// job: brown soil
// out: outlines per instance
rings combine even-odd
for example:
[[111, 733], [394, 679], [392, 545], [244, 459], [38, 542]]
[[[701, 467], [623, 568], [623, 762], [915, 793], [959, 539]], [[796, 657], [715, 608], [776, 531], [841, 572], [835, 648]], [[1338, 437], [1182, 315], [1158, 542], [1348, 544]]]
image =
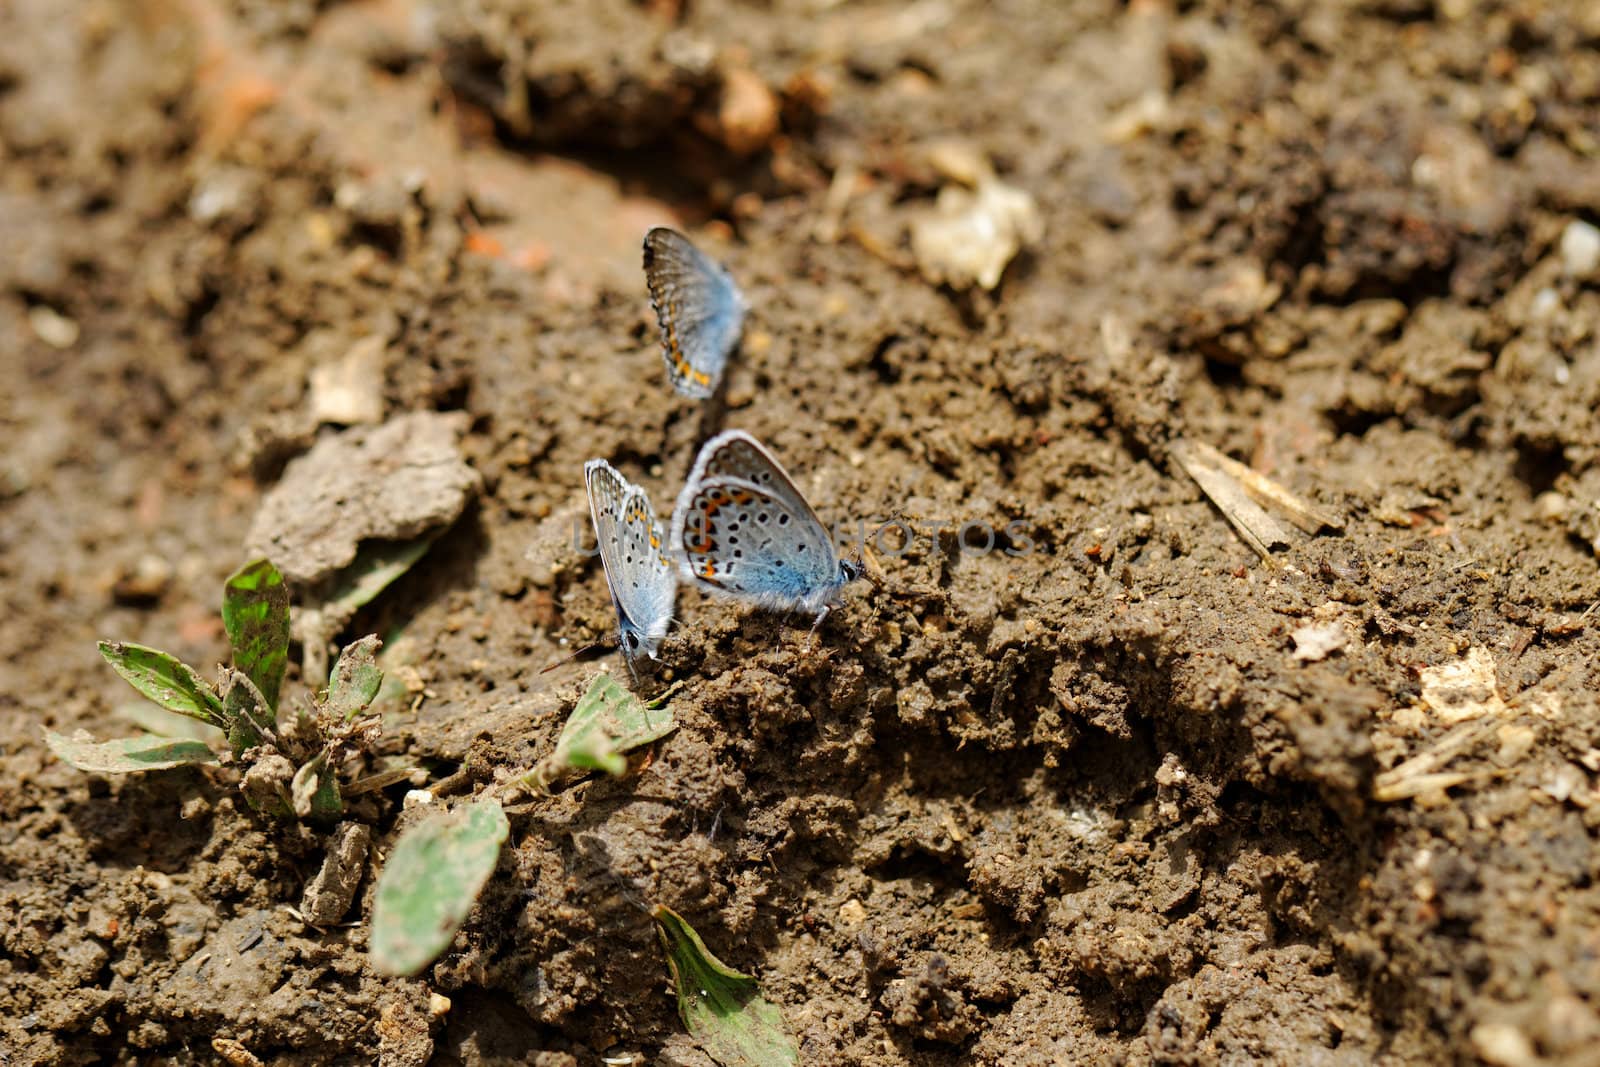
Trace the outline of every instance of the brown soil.
[[[677, 908], [729, 963], [758, 975], [814, 1064], [1600, 1063], [1600, 611], [1599, 285], [1564, 268], [1560, 238], [1574, 220], [1600, 221], [1600, 9], [1586, 0], [1373, 0], [1367, 3], [781, 3], [484, 0], [465, 14], [416, 1], [10, 0], [0, 18], [0, 1063], [425, 1063], [706, 1063], [680, 1028], [646, 905]], [[387, 746], [447, 776], [474, 745], [502, 775], [545, 755], [594, 662], [540, 669], [614, 627], [601, 569], [568, 548], [587, 458], [608, 457], [668, 509], [699, 441], [719, 426], [745, 427], [774, 447], [828, 519], [941, 519], [945, 529], [852, 588], [808, 650], [804, 620], [758, 615], [687, 592], [656, 683], [682, 678], [678, 730], [635, 775], [580, 785], [520, 811], [498, 873], [455, 946], [417, 981], [381, 979], [366, 967], [364, 925], [313, 930], [288, 913], [320, 866], [325, 837], [251, 814], [229, 769], [96, 779], [51, 758], [41, 728], [116, 736], [128, 690], [96, 657], [95, 638], [134, 639], [210, 667], [227, 654], [215, 606], [264, 492], [315, 437], [308, 373], [379, 333], [385, 413], [463, 409], [482, 492], [448, 535], [348, 629], [402, 637], [417, 700], [391, 716]], [[929, 144], [962, 136], [1038, 202], [1046, 234], [989, 295], [929, 286], [911, 266], [905, 225], [939, 190]], [[667, 389], [637, 260], [645, 227], [675, 220], [730, 265], [754, 307], [721, 411]], [[1347, 520], [1261, 561], [1170, 459], [1177, 435], [1210, 442]], [[957, 552], [957, 525], [1024, 523], [1032, 552]], [[1487, 655], [1496, 685], [1424, 700], [1434, 670]], [[373, 808], [378, 852], [391, 845], [402, 785]], [[1295, 658], [1308, 624], [1344, 647]]]

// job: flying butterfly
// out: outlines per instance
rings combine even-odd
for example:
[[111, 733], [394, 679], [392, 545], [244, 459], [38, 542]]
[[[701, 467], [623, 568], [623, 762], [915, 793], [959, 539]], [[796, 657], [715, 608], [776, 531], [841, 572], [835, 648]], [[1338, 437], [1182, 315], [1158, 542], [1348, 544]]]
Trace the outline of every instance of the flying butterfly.
[[696, 248], [686, 237], [672, 229], [659, 227], [648, 231], [643, 242], [643, 265], [653, 307], [657, 315], [668, 377], [681, 394], [700, 400], [714, 395], [730, 356], [739, 340], [746, 308], [742, 293], [726, 269]]

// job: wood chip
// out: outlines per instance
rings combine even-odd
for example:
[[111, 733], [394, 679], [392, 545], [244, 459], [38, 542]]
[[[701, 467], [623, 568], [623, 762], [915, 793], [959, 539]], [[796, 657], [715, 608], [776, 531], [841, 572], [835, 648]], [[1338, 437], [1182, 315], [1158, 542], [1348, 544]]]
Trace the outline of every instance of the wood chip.
[[1190, 442], [1180, 439], [1172, 443], [1170, 451], [1176, 461], [1227, 519], [1242, 539], [1266, 562], [1275, 567], [1279, 565], [1271, 555], [1271, 549], [1286, 547], [1290, 544], [1286, 531], [1247, 494], [1236, 479], [1209, 461], [1205, 451]]
[[1467, 751], [1490, 736], [1496, 725], [1493, 721], [1468, 721], [1457, 726], [1427, 750], [1376, 776], [1372, 795], [1381, 803], [1410, 798], [1429, 792], [1446, 789], [1486, 775], [1463, 772], [1441, 772], [1437, 770], [1460, 754]]
[[1274, 481], [1204, 442], [1188, 442], [1205, 461], [1232, 477], [1261, 504], [1279, 508], [1291, 522], [1305, 532], [1315, 534], [1325, 529], [1339, 531], [1344, 527], [1343, 517], [1318, 505], [1306, 501]]

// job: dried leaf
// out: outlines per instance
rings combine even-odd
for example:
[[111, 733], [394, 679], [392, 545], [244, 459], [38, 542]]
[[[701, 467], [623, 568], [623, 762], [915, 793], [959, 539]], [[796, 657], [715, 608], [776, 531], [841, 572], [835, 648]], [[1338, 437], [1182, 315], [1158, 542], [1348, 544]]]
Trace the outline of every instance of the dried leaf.
[[1273, 548], [1288, 546], [1289, 541], [1286, 533], [1280, 525], [1246, 494], [1235, 478], [1213, 465], [1202, 452], [1183, 440], [1172, 442], [1170, 450], [1175, 461], [1194, 480], [1247, 544], [1270, 566], [1279, 566], [1270, 554]]
[[343, 794], [347, 797], [385, 788], [410, 778], [419, 769], [414, 765], [406, 764], [375, 772], [358, 779], [343, 788]]
[[1343, 529], [1344, 519], [1337, 513], [1305, 500], [1271, 479], [1204, 442], [1187, 442], [1206, 462], [1233, 478], [1261, 504], [1276, 506], [1303, 532], [1314, 534], [1326, 529], [1338, 531]]

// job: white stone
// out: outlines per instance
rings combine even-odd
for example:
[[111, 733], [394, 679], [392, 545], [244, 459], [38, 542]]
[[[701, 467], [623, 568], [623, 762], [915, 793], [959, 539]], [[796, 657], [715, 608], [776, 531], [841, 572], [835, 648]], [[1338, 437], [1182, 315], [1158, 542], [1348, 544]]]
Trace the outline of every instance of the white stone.
[[1564, 273], [1569, 277], [1584, 279], [1594, 276], [1600, 265], [1600, 229], [1582, 220], [1574, 220], [1567, 225], [1560, 240], [1560, 251]]

